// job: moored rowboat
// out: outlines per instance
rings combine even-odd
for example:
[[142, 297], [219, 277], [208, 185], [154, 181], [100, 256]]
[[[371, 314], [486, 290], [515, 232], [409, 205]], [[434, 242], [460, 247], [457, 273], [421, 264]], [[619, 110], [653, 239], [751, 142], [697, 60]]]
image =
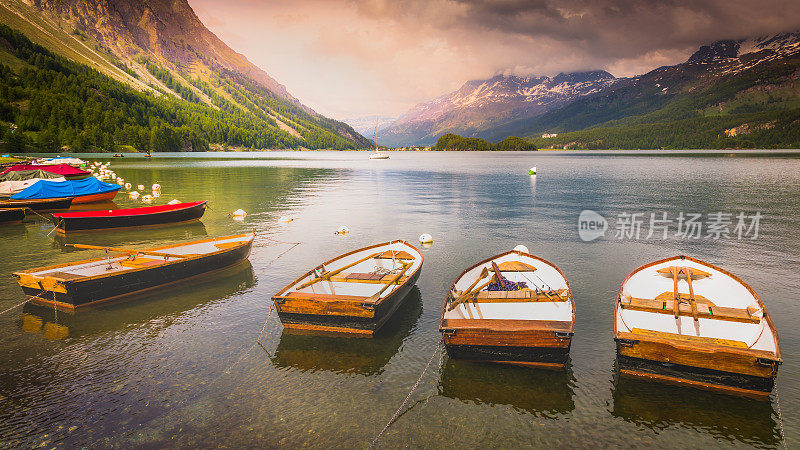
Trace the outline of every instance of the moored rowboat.
[[112, 200], [121, 188], [121, 186], [114, 184], [105, 183], [93, 177], [89, 177], [79, 180], [68, 180], [59, 182], [55, 182], [47, 180], [40, 180], [31, 186], [24, 190], [11, 196], [11, 200], [42, 199], [62, 198], [67, 197], [72, 198], [72, 204], [77, 204], [99, 202]]
[[567, 360], [574, 330], [574, 303], [571, 289], [565, 275], [552, 263], [527, 253], [513, 250], [489, 258], [465, 270], [453, 283], [443, 306], [440, 327], [448, 354], [454, 358], [556, 369], [563, 368]]
[[618, 361], [622, 375], [757, 398], [766, 398], [772, 390], [778, 367], [782, 362], [776, 329], [762, 301], [752, 288], [736, 276], [714, 265], [686, 256], [677, 256], [650, 263], [635, 270], [623, 281], [615, 305], [614, 337], [617, 345]]
[[199, 220], [203, 215], [207, 206], [207, 201], [197, 201], [199, 202], [180, 203], [171, 205], [151, 206], [135, 208], [107, 210], [71, 212], [52, 214], [52, 220], [56, 227], [56, 231], [60, 234], [65, 234], [69, 232], [89, 231], [170, 224]]
[[[15, 272], [14, 276], [25, 294], [38, 303], [48, 304], [71, 309], [86, 306], [161, 287], [230, 266], [244, 260], [249, 256], [254, 236], [251, 232], [247, 234], [207, 239], [153, 248], [146, 250], [135, 250], [89, 246], [76, 244], [71, 246], [80, 248], [105, 250], [109, 256]], [[111, 256], [110, 253], [119, 253], [124, 256]]]
[[319, 333], [347, 334], [369, 338], [386, 322], [397, 309], [416, 282], [421, 271], [423, 257], [418, 249], [406, 242], [398, 240], [374, 245], [350, 252], [322, 263], [289, 284], [272, 297], [284, 328]]

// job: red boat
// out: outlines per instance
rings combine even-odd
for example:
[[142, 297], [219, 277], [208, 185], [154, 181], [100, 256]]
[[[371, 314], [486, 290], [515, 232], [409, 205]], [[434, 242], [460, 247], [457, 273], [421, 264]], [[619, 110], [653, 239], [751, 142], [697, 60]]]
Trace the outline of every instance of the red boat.
[[56, 231], [60, 234], [65, 234], [69, 232], [91, 231], [172, 224], [199, 220], [203, 215], [207, 207], [207, 201], [197, 201], [199, 202], [180, 203], [171, 205], [153, 206], [123, 209], [72, 212], [52, 214], [52, 220], [56, 227]]
[[62, 176], [69, 180], [86, 178], [90, 176], [90, 172], [79, 169], [66, 164], [47, 165], [16, 164], [0, 172], [0, 175], [5, 174], [10, 172], [23, 171], [41, 170]]

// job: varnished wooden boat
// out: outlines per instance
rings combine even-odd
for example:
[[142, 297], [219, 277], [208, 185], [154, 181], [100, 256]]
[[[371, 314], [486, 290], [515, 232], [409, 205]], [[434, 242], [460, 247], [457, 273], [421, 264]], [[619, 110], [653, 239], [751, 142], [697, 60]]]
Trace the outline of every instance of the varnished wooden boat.
[[9, 223], [21, 223], [25, 216], [25, 208], [10, 208], [6, 209], [4, 208], [0, 208], [0, 223], [6, 224]]
[[[567, 361], [574, 329], [574, 303], [571, 289], [565, 275], [552, 263], [527, 253], [514, 250], [491, 257], [465, 270], [452, 285], [443, 306], [440, 327], [448, 354], [453, 358], [555, 369], [562, 369]], [[500, 276], [516, 285], [517, 290], [490, 290], [498, 287], [498, 271]]]
[[0, 200], [0, 208], [26, 208], [30, 210], [39, 212], [44, 211], [53, 211], [70, 209], [73, 199], [68, 197], [66, 198], [38, 199], [14, 200]]
[[777, 332], [763, 302], [751, 287], [734, 275], [714, 265], [686, 256], [676, 256], [651, 263], [634, 270], [624, 281], [616, 298], [614, 332], [621, 375], [758, 398], [766, 398], [772, 390], [779, 366], [782, 362]]
[[405, 241], [391, 241], [355, 250], [322, 263], [289, 284], [272, 297], [284, 328], [315, 333], [349, 334], [354, 336], [371, 337], [392, 316], [416, 282], [421, 271], [423, 260], [421, 252]]
[[[153, 248], [146, 250], [133, 250], [72, 244], [77, 248], [106, 250], [107, 257], [103, 257], [15, 272], [14, 276], [25, 294], [31, 297], [31, 301], [72, 309], [143, 292], [182, 281], [228, 267], [249, 257], [254, 234], [239, 235], [207, 239]], [[123, 256], [110, 256], [113, 252]]]
[[201, 219], [207, 207], [207, 201], [199, 201], [197, 202], [181, 203], [170, 205], [164, 205], [122, 209], [72, 212], [52, 214], [52, 219], [58, 234], [65, 234], [69, 232], [80, 232], [162, 225], [187, 222]]

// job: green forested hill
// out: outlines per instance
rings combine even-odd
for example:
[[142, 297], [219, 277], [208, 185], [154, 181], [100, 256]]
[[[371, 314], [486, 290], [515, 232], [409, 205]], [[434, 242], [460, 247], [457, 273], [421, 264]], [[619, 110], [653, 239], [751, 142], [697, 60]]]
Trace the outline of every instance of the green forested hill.
[[516, 136], [511, 136], [501, 141], [494, 144], [483, 139], [478, 138], [464, 137], [451, 133], [445, 133], [437, 141], [433, 149], [439, 151], [534, 151], [538, 149], [532, 144]]

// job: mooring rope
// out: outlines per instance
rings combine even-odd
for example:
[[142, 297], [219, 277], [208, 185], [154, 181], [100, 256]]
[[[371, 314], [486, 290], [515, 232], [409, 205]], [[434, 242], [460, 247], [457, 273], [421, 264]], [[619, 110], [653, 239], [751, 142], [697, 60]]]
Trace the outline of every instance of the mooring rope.
[[230, 365], [222, 374], [230, 374], [230, 370], [235, 366], [245, 359], [256, 345], [260, 343], [270, 318], [271, 314], [274, 309], [274, 302], [270, 308], [267, 316], [257, 339], [248, 349], [248, 350], [241, 355], [237, 361]]
[[[386, 424], [380, 432], [367, 447], [368, 449], [373, 448], [379, 439], [402, 413], [406, 405], [424, 377], [436, 355], [442, 346], [443, 340], [440, 338], [434, 351], [416, 382], [412, 387], [405, 399], [388, 422]], [[440, 366], [443, 357], [443, 353], [439, 360]]]
[[0, 311], [0, 315], [2, 315], [15, 309], [23, 305], [29, 301], [31, 299], [27, 299], [22, 302], [11, 307], [1, 312]]
[[[22, 302], [15, 305], [1, 312], [0, 311], [0, 315], [2, 315], [15, 309], [19, 307], [36, 298], [38, 298], [42, 300], [46, 300], [40, 297], [40, 296], [47, 291], [46, 289], [42, 289], [41, 291], [34, 296], [31, 296]], [[55, 305], [55, 300], [54, 302], [54, 307]]]

